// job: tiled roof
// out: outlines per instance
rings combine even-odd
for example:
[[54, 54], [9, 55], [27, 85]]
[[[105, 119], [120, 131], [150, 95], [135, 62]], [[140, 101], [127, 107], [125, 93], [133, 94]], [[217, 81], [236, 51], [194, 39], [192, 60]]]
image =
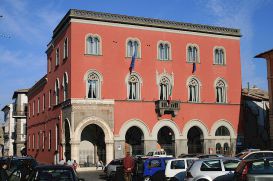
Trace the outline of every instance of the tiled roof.
[[61, 29], [67, 22], [70, 18], [90, 20], [108, 22], [124, 24], [136, 25], [140, 26], [153, 27], [171, 29], [185, 31], [197, 32], [224, 35], [239, 37], [241, 36], [240, 31], [241, 30], [237, 29], [222, 27], [213, 26], [197, 24], [187, 23], [172, 21], [156, 19], [140, 17], [131, 16], [115, 14], [99, 12], [89, 11], [83, 10], [71, 9], [65, 16], [58, 25], [53, 32], [53, 37], [55, 37]]
[[272, 55], [273, 53], [273, 49], [266, 51], [255, 56], [254, 58], [265, 58], [266, 55], [271, 53]]

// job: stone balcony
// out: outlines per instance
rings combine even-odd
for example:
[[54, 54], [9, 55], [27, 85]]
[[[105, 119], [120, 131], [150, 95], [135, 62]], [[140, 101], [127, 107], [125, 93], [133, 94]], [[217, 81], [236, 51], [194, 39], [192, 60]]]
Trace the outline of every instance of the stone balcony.
[[180, 109], [180, 101], [172, 100], [171, 101], [165, 100], [159, 100], [155, 101], [155, 108], [156, 112], [158, 115], [160, 117], [165, 114], [171, 114], [173, 118], [174, 117], [178, 114], [178, 112]]

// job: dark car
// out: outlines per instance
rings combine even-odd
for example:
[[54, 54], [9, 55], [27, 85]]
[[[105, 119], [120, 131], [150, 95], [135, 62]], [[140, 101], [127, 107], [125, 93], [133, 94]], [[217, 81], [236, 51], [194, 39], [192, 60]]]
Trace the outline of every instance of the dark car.
[[84, 179], [78, 178], [78, 177], [75, 171], [71, 166], [61, 165], [41, 165], [36, 167], [35, 166], [34, 171], [33, 171], [28, 179], [28, 181], [56, 181], [84, 181]]
[[237, 167], [234, 173], [234, 181], [248, 181], [252, 180], [259, 181], [269, 181], [273, 180], [273, 158], [261, 158], [263, 159], [246, 160], [242, 160], [238, 166]]

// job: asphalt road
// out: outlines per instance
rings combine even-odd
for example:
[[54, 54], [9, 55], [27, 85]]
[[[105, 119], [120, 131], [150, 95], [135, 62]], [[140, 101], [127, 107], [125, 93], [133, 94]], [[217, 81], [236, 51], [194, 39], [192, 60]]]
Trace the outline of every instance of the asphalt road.
[[84, 180], [86, 181], [104, 181], [102, 180], [106, 181], [104, 172], [101, 170], [95, 170], [91, 171], [79, 171], [78, 173], [80, 178], [86, 179]]

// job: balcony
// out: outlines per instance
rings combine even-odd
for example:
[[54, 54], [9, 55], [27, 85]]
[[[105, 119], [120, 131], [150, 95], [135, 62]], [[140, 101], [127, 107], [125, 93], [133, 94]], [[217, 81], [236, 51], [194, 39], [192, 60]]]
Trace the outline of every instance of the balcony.
[[162, 100], [157, 100], [156, 102], [155, 100], [156, 112], [158, 115], [160, 117], [165, 114], [171, 114], [173, 118], [174, 117], [178, 114], [178, 112], [180, 109], [180, 101], [170, 100], [172, 101]]

